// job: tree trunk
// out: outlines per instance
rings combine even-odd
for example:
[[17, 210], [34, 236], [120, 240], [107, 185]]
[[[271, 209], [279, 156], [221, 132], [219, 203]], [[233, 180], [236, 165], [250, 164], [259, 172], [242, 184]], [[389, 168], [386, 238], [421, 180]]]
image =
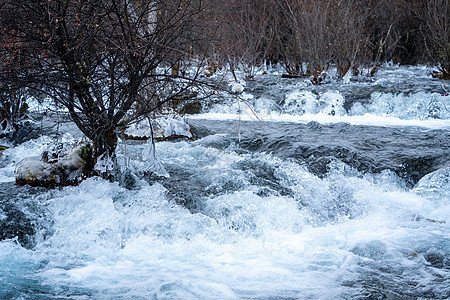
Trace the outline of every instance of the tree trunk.
[[105, 129], [99, 129], [93, 133], [93, 135], [89, 137], [94, 143], [93, 147], [93, 151], [94, 159], [97, 160], [97, 158], [105, 154], [109, 157], [112, 157], [114, 153], [117, 146], [117, 136], [114, 129], [110, 127]]

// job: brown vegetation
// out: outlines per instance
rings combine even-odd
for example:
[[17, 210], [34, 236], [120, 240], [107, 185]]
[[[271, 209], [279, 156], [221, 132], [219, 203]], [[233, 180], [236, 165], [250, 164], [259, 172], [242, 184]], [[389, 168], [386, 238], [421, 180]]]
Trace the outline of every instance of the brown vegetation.
[[358, 67], [365, 66], [370, 68], [369, 75], [374, 75], [381, 63], [392, 60], [396, 63], [411, 64], [430, 62], [441, 66], [441, 77], [448, 71], [449, 57], [449, 0], [419, 0], [415, 1], [395, 0], [253, 0], [246, 1], [227, 0], [212, 2], [210, 9], [210, 27], [215, 29], [217, 39], [211, 49], [210, 55], [223, 57], [230, 65], [232, 69], [238, 64], [247, 65], [260, 65], [265, 62], [281, 63], [289, 76], [306, 75], [313, 75], [327, 69], [332, 63], [338, 67], [338, 75], [342, 77], [350, 70], [358, 74]]
[[427, 53], [434, 63], [439, 65], [440, 72], [436, 77], [443, 79], [450, 79], [450, 0], [430, 0], [428, 1], [423, 1], [416, 10], [418, 17], [421, 21], [422, 26], [421, 29], [423, 33]]

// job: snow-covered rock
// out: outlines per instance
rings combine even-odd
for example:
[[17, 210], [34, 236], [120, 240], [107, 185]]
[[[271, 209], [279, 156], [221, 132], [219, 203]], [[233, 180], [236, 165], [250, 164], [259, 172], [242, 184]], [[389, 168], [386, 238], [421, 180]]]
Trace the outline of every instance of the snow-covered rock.
[[32, 182], [47, 182], [51, 181], [55, 183], [60, 181], [60, 177], [58, 173], [56, 164], [51, 164], [43, 161], [37, 157], [29, 157], [24, 159], [16, 166], [16, 182], [20, 183], [20, 182], [24, 181], [24, 184], [29, 184]]
[[66, 156], [61, 159], [59, 163], [62, 168], [67, 171], [72, 171], [82, 169], [85, 165], [85, 161], [82, 157], [82, 151], [86, 146], [87, 145], [83, 144], [75, 148], [70, 151]]
[[[173, 138], [185, 138], [192, 139], [193, 137], [190, 126], [185, 121], [182, 117], [176, 114], [173, 113], [165, 115], [161, 115], [156, 118], [151, 120], [153, 127], [153, 137], [157, 140], [169, 140]], [[135, 123], [131, 125], [125, 130], [125, 134], [127, 138], [136, 139], [147, 139], [152, 136], [150, 124], [148, 119], [143, 119], [142, 121]]]
[[242, 84], [238, 83], [234, 83], [232, 86], [232, 89], [231, 89], [233, 93], [238, 94], [242, 93], [244, 90], [244, 86]]
[[16, 172], [16, 183], [20, 185], [26, 185], [52, 187], [56, 186], [75, 185], [77, 184], [87, 177], [85, 170], [87, 156], [91, 155], [90, 145], [83, 143], [64, 153], [52, 153], [44, 152], [41, 157], [31, 157], [25, 158], [17, 164], [15, 174]]

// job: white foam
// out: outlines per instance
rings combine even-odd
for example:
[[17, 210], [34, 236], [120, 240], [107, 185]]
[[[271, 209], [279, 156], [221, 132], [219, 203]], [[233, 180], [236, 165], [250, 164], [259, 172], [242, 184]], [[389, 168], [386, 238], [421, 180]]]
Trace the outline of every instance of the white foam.
[[[51, 216], [53, 233], [31, 250], [25, 250], [12, 240], [0, 242], [0, 281], [9, 283], [14, 288], [30, 289], [19, 284], [27, 279], [54, 297], [114, 298], [223, 299], [261, 298], [348, 299], [367, 296], [371, 289], [407, 295], [432, 295], [443, 299], [450, 292], [447, 283], [448, 269], [432, 266], [426, 255], [448, 259], [448, 237], [450, 233], [450, 204], [448, 200], [448, 170], [444, 169], [424, 177], [412, 191], [392, 172], [385, 171], [379, 174], [362, 174], [338, 164], [330, 165], [330, 174], [324, 178], [318, 178], [294, 161], [280, 159], [268, 154], [239, 152], [232, 146], [220, 147], [223, 141], [219, 135], [192, 142], [157, 143], [159, 162], [184, 180], [192, 184], [183, 191], [199, 201], [198, 211], [191, 211], [176, 202], [178, 194], [167, 190], [162, 183], [137, 182], [139, 189], [127, 190], [118, 184], [99, 179], [88, 179], [77, 187], [68, 187], [37, 195], [39, 200]], [[308, 98], [316, 113], [275, 114], [268, 104], [260, 105], [267, 113], [254, 114], [249, 109], [240, 114], [213, 113], [191, 116], [191, 119], [234, 120], [307, 123], [313, 121], [325, 124], [344, 122], [356, 125], [391, 126], [418, 126], [435, 129], [449, 129], [450, 120], [428, 119], [406, 119], [386, 111], [366, 113], [367, 107], [351, 116], [338, 112], [331, 116], [328, 105], [342, 94], [330, 91], [317, 96], [309, 92], [292, 94], [293, 107]], [[54, 139], [42, 138], [5, 150], [3, 158], [8, 165], [0, 170], [7, 179], [10, 166], [20, 159], [53, 146]], [[130, 168], [134, 171], [145, 162], [142, 156], [143, 145], [127, 145], [127, 155], [131, 158]], [[391, 80], [405, 71], [400, 68], [393, 67], [379, 74]], [[404, 103], [414, 100], [412, 96], [399, 96], [394, 100]], [[263, 174], [258, 177], [255, 172], [261, 165]], [[380, 103], [390, 98], [381, 94]], [[171, 183], [176, 188], [186, 182]], [[413, 76], [418, 69], [407, 69]]]
[[[202, 212], [193, 213], [171, 201], [162, 185], [141, 183], [141, 189], [129, 191], [116, 184], [101, 180], [89, 179], [77, 187], [70, 187], [47, 195], [46, 207], [53, 213], [55, 233], [33, 251], [49, 261], [38, 273], [38, 278], [48, 286], [87, 290], [95, 297], [146, 298], [155, 296], [159, 298], [208, 299], [212, 298], [229, 299], [271, 297], [313, 298], [318, 299], [345, 298], [352, 293], [352, 288], [343, 283], [357, 281], [365, 268], [370, 272], [376, 272], [378, 265], [402, 268], [404, 281], [426, 284], [423, 278], [428, 274], [420, 260], [414, 260], [411, 255], [429, 248], [429, 242], [440, 243], [450, 234], [448, 225], [427, 221], [437, 210], [449, 212], [449, 203], [431, 201], [398, 185], [395, 176], [387, 174], [361, 176], [336, 167], [328, 178], [318, 179], [296, 163], [275, 158], [267, 154], [241, 154], [204, 147], [201, 142], [193, 143], [158, 143], [162, 163], [192, 171], [198, 180], [221, 186], [234, 178], [243, 182], [241, 189], [209, 196], [205, 199]], [[249, 182], [248, 172], [235, 167], [246, 162], [257, 162], [274, 169], [274, 176], [292, 194], [284, 196], [277, 195], [261, 196], [256, 193], [257, 187]], [[422, 282], [417, 282], [415, 272], [423, 273]]]
[[443, 129], [450, 128], [450, 120], [440, 120], [436, 119], [426, 120], [406, 120], [395, 117], [374, 115], [368, 113], [361, 116], [351, 116], [347, 115], [339, 116], [337, 115], [333, 116], [328, 114], [306, 114], [300, 115], [278, 114], [274, 113], [270, 114], [255, 113], [252, 111], [247, 109], [241, 114], [211, 113], [207, 113], [189, 116], [190, 119], [227, 120], [259, 121], [268, 122], [282, 122], [307, 123], [314, 121], [324, 124], [332, 124], [344, 122], [353, 125], [382, 126], [386, 127], [393, 126], [404, 126], [408, 127], [415, 126], [433, 129]]

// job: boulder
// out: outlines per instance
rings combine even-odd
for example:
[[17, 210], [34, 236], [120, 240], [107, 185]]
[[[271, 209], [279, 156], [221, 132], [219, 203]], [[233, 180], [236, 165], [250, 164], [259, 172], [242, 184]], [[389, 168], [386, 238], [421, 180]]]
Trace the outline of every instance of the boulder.
[[49, 187], [73, 185], [77, 185], [87, 177], [93, 175], [91, 168], [92, 151], [89, 144], [82, 143], [77, 146], [64, 153], [54, 153], [44, 152], [41, 157], [28, 157], [19, 162], [16, 168], [16, 184], [21, 185], [25, 185]]

